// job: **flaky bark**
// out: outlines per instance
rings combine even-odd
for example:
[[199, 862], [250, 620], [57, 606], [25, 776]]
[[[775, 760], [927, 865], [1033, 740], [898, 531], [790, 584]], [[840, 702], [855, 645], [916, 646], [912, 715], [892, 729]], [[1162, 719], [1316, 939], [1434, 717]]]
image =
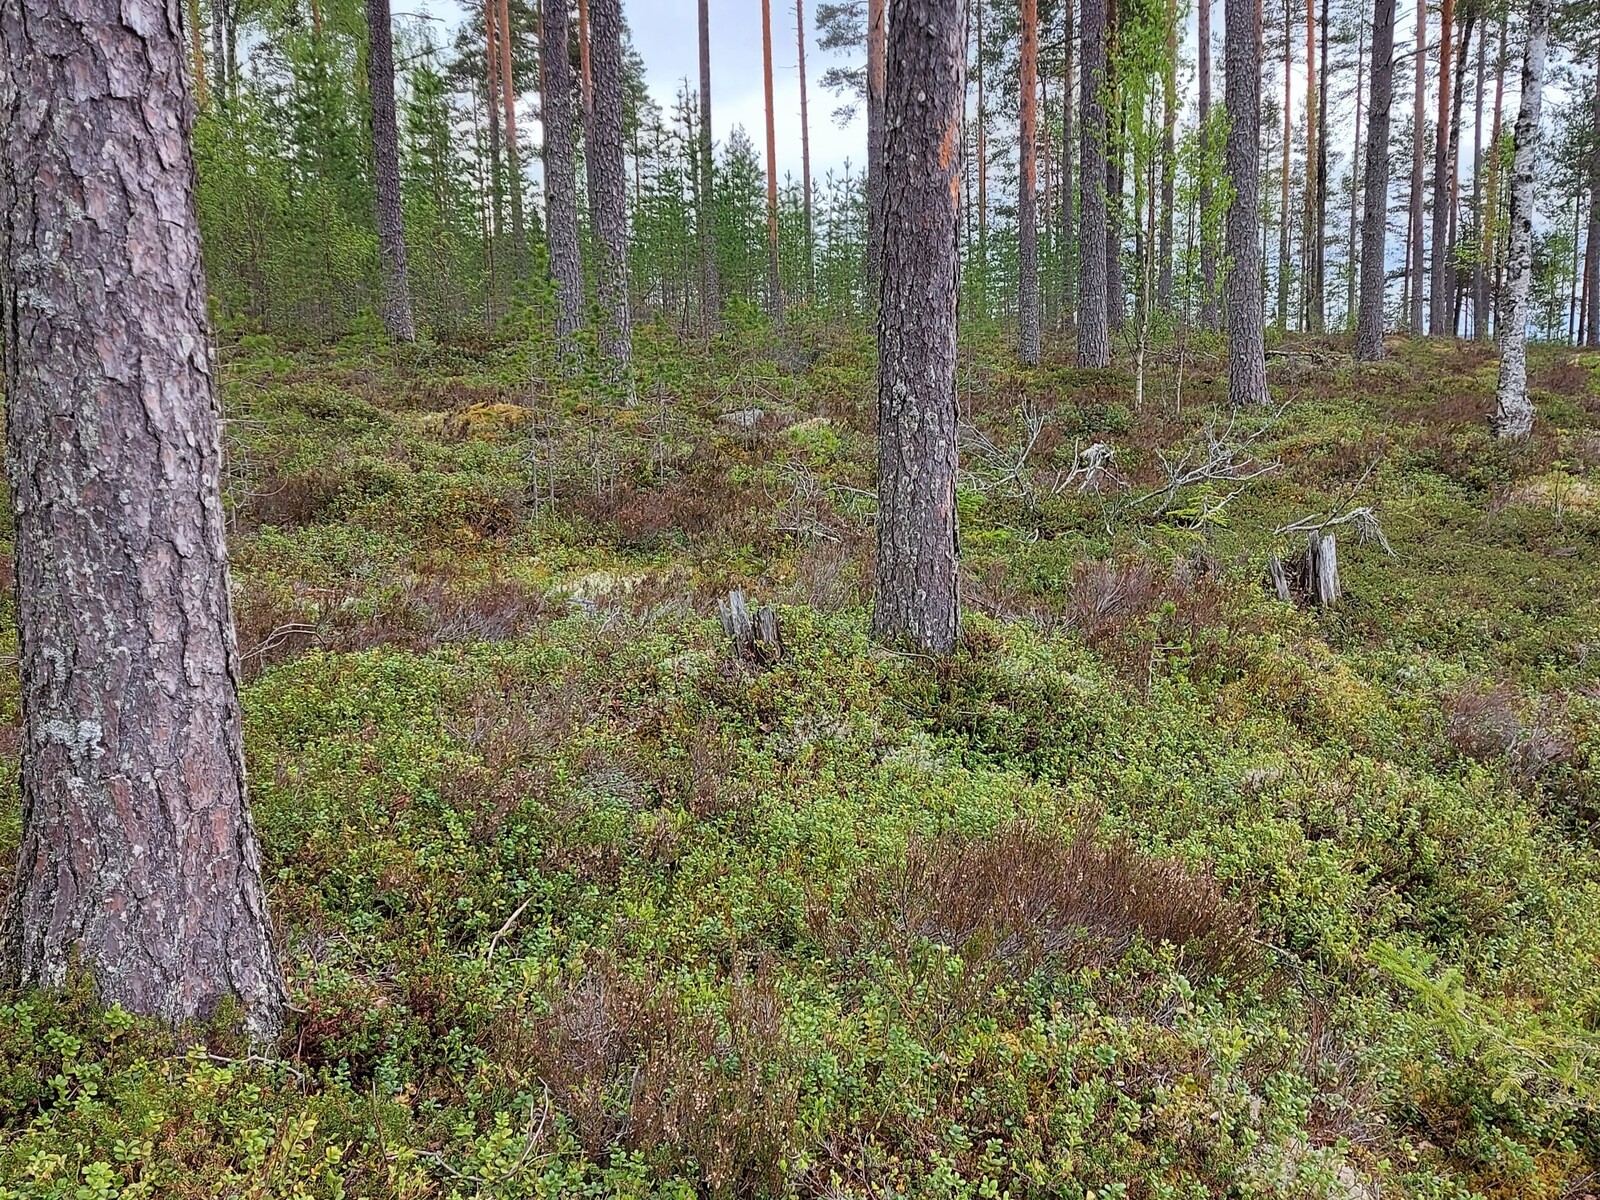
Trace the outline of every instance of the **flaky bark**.
[[885, 201], [882, 296], [879, 314], [877, 590], [872, 624], [877, 638], [939, 655], [953, 650], [959, 634], [958, 563], [955, 495], [957, 468], [956, 352], [962, 139], [966, 39], [961, 0], [891, 0], [884, 153]]
[[1040, 312], [1036, 180], [1038, 25], [1037, 0], [1021, 0], [1021, 38], [1019, 76], [1019, 183], [1018, 206], [1019, 268], [1019, 359], [1025, 365], [1037, 365], [1040, 360]]
[[12, 0], [0, 10], [0, 44], [8, 77], [0, 129], [0, 244], [3, 248], [7, 441], [15, 535], [22, 720], [22, 833], [15, 884], [0, 922], [0, 984], [60, 985], [76, 963], [91, 973], [103, 1001], [176, 1022], [209, 1016], [228, 997], [239, 999], [252, 1034], [267, 1038], [278, 1029], [284, 996], [261, 884], [259, 854], [245, 794], [235, 642], [219, 490], [222, 465], [197, 223], [179, 0]]
[[1531, 0], [1526, 25], [1528, 41], [1516, 124], [1511, 187], [1506, 279], [1500, 319], [1500, 356], [1496, 409], [1491, 422], [1498, 437], [1511, 439], [1524, 438], [1531, 432], [1535, 413], [1526, 388], [1526, 331], [1529, 318], [1532, 269], [1532, 220], [1534, 209], [1534, 176], [1541, 138], [1540, 118], [1550, 23], [1550, 0]]
[[1384, 356], [1384, 305], [1387, 275], [1386, 251], [1390, 112], [1393, 96], [1393, 47], [1396, 0], [1375, 0], [1371, 80], [1367, 124], [1365, 196], [1362, 230], [1360, 304], [1354, 353], [1359, 360], [1376, 361]]
[[1258, 240], [1261, 83], [1261, 18], [1258, 0], [1225, 0], [1225, 102], [1229, 120], [1226, 154], [1227, 170], [1234, 195], [1226, 219], [1226, 247], [1229, 263], [1226, 281], [1229, 345], [1229, 399], [1235, 407], [1263, 404], [1268, 400], [1265, 370], [1260, 244]]
[[622, 385], [631, 398], [631, 324], [628, 267], [628, 240], [622, 109], [622, 17], [620, 0], [590, 0], [591, 39], [590, 54], [593, 75], [592, 130], [587, 154], [592, 165], [590, 207], [598, 248], [597, 284], [601, 325], [599, 343], [614, 381]]
[[580, 356], [575, 336], [584, 323], [583, 275], [580, 255], [575, 152], [574, 82], [569, 54], [569, 14], [567, 0], [542, 0], [542, 41], [543, 87], [542, 104], [544, 187], [546, 200], [546, 232], [549, 249], [550, 270], [556, 293], [555, 331], [564, 368], [575, 369]]
[[391, 337], [414, 342], [416, 335], [409, 284], [399, 163], [392, 36], [389, 0], [367, 0], [369, 39], [368, 72], [371, 103], [377, 224], [384, 293], [382, 321]]
[[1082, 0], [1080, 19], [1082, 67], [1080, 101], [1081, 134], [1080, 139], [1079, 293], [1077, 358], [1078, 366], [1100, 368], [1110, 365], [1110, 344], [1107, 305], [1107, 214], [1105, 150], [1107, 128], [1103, 97], [1106, 59], [1105, 0]]

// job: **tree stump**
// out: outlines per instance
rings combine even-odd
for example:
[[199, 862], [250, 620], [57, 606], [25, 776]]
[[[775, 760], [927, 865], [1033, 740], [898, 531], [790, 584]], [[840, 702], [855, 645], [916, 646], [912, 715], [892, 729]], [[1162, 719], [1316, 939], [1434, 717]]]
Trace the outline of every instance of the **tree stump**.
[[1319, 607], [1330, 607], [1338, 602], [1342, 593], [1339, 575], [1335, 535], [1310, 531], [1303, 569], [1303, 588], [1310, 600]]
[[1292, 603], [1293, 598], [1291, 592], [1288, 572], [1280, 558], [1275, 553], [1268, 556], [1267, 571], [1269, 581], [1278, 600], [1287, 603]]
[[738, 588], [730, 592], [726, 600], [718, 600], [719, 617], [723, 628], [733, 644], [735, 655], [742, 660], [769, 666], [780, 660], [784, 651], [776, 613], [769, 604], [761, 605], [752, 619], [743, 590]]

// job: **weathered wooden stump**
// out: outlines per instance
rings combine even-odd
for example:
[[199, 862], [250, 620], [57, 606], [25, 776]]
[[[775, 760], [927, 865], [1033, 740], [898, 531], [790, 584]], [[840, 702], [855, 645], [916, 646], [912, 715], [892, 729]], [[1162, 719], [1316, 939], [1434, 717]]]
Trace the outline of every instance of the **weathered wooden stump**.
[[1342, 594], [1339, 573], [1335, 535], [1311, 531], [1308, 536], [1308, 543], [1303, 570], [1303, 587], [1308, 598], [1319, 607], [1330, 607], [1338, 602]]
[[743, 660], [770, 666], [781, 659], [784, 649], [775, 611], [769, 604], [761, 605], [752, 618], [743, 589], [737, 588], [730, 592], [726, 600], [718, 600], [719, 617], [723, 628], [731, 640], [736, 656]]

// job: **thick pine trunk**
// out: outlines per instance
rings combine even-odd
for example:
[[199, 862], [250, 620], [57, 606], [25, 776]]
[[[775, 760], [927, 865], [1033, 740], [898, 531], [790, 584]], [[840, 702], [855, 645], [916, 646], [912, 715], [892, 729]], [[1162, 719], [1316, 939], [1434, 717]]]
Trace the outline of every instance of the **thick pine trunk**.
[[1262, 32], [1259, 0], [1224, 0], [1225, 36], [1225, 102], [1229, 120], [1226, 154], [1228, 174], [1234, 195], [1226, 220], [1226, 249], [1229, 260], [1226, 282], [1229, 340], [1229, 400], [1234, 407], [1256, 406], [1268, 402], [1264, 352], [1264, 322], [1259, 231], [1259, 189]]
[[206, 1017], [230, 996], [241, 1002], [251, 1033], [265, 1039], [278, 1029], [284, 997], [262, 889], [258, 847], [246, 800], [235, 645], [219, 484], [222, 462], [197, 223], [180, 3], [119, 5], [108, 0], [14, 0], [0, 10], [0, 38], [8, 80], [0, 126], [6, 417], [15, 544], [22, 716], [22, 833], [16, 880], [0, 924], [0, 984], [60, 986], [76, 964], [90, 972], [104, 1001], [175, 1022]]
[[1079, 290], [1077, 361], [1081, 367], [1104, 368], [1110, 362], [1106, 264], [1108, 243], [1105, 151], [1107, 128], [1104, 95], [1106, 53], [1105, 0], [1082, 0], [1080, 27], [1082, 64], [1080, 106], [1081, 128], [1080, 155]]
[[1423, 212], [1424, 156], [1425, 138], [1425, 97], [1427, 40], [1427, 0], [1418, 0], [1415, 38], [1412, 166], [1408, 234], [1409, 257], [1408, 272], [1409, 298], [1407, 328], [1413, 334], [1423, 333], [1425, 254]]
[[1018, 228], [1019, 246], [1019, 359], [1025, 365], [1037, 365], [1040, 360], [1040, 310], [1036, 181], [1038, 28], [1037, 0], [1021, 0], [1020, 87]]
[[1120, 333], [1124, 328], [1126, 316], [1126, 296], [1122, 262], [1122, 206], [1124, 187], [1123, 151], [1126, 141], [1126, 113], [1117, 78], [1117, 52], [1119, 33], [1119, 0], [1104, 0], [1106, 7], [1106, 30], [1105, 87], [1109, 102], [1106, 112], [1106, 315], [1110, 334]]
[[868, 258], [867, 267], [868, 295], [874, 303], [878, 299], [882, 266], [884, 191], [883, 152], [887, 23], [886, 0], [867, 0], [868, 23], [867, 36], [866, 95], [868, 219]]
[[1500, 333], [1500, 359], [1496, 409], [1491, 422], [1498, 437], [1511, 439], [1524, 438], [1531, 432], [1535, 411], [1527, 392], [1525, 342], [1529, 317], [1532, 270], [1532, 221], [1534, 209], [1534, 178], [1541, 138], [1540, 117], [1549, 33], [1551, 0], [1531, 0], [1527, 20], [1527, 49], [1522, 75], [1518, 116], [1516, 123], [1511, 188], [1506, 281], [1501, 302]]
[[575, 154], [574, 84], [569, 53], [569, 13], [567, 0], [543, 0], [542, 47], [544, 90], [542, 97], [544, 187], [546, 199], [546, 229], [551, 271], [556, 293], [556, 336], [564, 369], [575, 370], [580, 356], [575, 336], [584, 323], [584, 292], [579, 240]]
[[1384, 315], [1387, 272], [1386, 249], [1389, 157], [1388, 150], [1391, 105], [1393, 97], [1393, 47], [1396, 0], [1375, 0], [1370, 99], [1367, 116], [1365, 199], [1362, 229], [1360, 304], [1355, 346], [1356, 358], [1373, 362], [1384, 357]]
[[698, 0], [700, 122], [698, 157], [701, 182], [700, 197], [701, 209], [697, 216], [700, 236], [703, 315], [708, 332], [715, 332], [720, 323], [720, 280], [714, 239], [714, 182], [710, 41], [708, 0]]
[[403, 341], [414, 341], [416, 336], [409, 284], [399, 163], [390, 0], [367, 0], [369, 38], [368, 73], [372, 112], [372, 128], [377, 221], [384, 293], [383, 322], [390, 336]]
[[620, 0], [592, 0], [590, 7], [592, 45], [590, 49], [593, 76], [592, 127], [589, 149], [591, 190], [590, 208], [598, 249], [597, 285], [601, 326], [598, 340], [614, 381], [631, 397], [631, 323], [628, 272], [628, 241], [622, 107], [622, 17]]
[[940, 655], [952, 651], [959, 635], [958, 563], [956, 513], [957, 439], [956, 362], [960, 197], [966, 37], [961, 0], [891, 0], [886, 100], [884, 266], [879, 317], [877, 591], [872, 625], [878, 639]]
[[1283, 62], [1284, 84], [1280, 182], [1281, 186], [1277, 291], [1277, 324], [1280, 329], [1288, 329], [1290, 306], [1290, 225], [1292, 124], [1291, 78], [1293, 37], [1293, 15], [1290, 0], [1286, 0], [1284, 12], [1284, 55]]
[[1433, 192], [1430, 269], [1431, 284], [1428, 308], [1428, 331], [1431, 336], [1444, 336], [1448, 331], [1449, 296], [1446, 277], [1447, 229], [1449, 210], [1449, 145], [1453, 22], [1454, 0], [1442, 0], [1438, 76], [1438, 103], [1432, 188]]
[[1210, 165], [1211, 81], [1211, 43], [1212, 31], [1211, 0], [1198, 0], [1197, 82], [1198, 94], [1199, 145], [1202, 168], [1199, 180], [1201, 297], [1200, 324], [1203, 329], [1214, 332], [1218, 327], [1216, 246], [1207, 218], [1212, 206], [1212, 186]]
[[770, 0], [761, 0], [764, 94], [765, 104], [768, 272], [767, 289], [767, 312], [775, 324], [782, 324], [784, 303], [780, 276], [777, 178], [771, 17]]

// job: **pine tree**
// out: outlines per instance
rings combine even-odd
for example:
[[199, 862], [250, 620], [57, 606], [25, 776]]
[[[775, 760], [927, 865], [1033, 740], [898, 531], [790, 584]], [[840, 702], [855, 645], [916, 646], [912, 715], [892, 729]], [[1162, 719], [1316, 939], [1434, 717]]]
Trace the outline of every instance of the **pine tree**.
[[1081, 129], [1080, 162], [1078, 366], [1100, 368], [1110, 365], [1110, 347], [1106, 268], [1108, 239], [1106, 181], [1106, 158], [1107, 118], [1103, 103], [1106, 71], [1105, 0], [1082, 0], [1080, 28], [1082, 68], [1080, 107]]
[[592, 0], [590, 5], [591, 37], [590, 56], [593, 76], [592, 127], [586, 157], [590, 165], [590, 211], [598, 248], [597, 286], [600, 314], [600, 346], [614, 381], [631, 397], [633, 393], [631, 374], [631, 325], [628, 271], [628, 238], [623, 130], [623, 94], [622, 17], [620, 0]]
[[1018, 302], [1019, 324], [1019, 359], [1025, 365], [1037, 365], [1040, 360], [1040, 292], [1039, 285], [1035, 150], [1037, 142], [1038, 32], [1037, 0], [1021, 0], [1021, 36], [1019, 74], [1019, 174], [1018, 191], [1019, 287]]
[[699, 114], [698, 167], [700, 179], [700, 211], [696, 214], [701, 249], [702, 301], [704, 319], [708, 330], [715, 331], [720, 321], [721, 289], [712, 225], [712, 214], [715, 210], [710, 42], [708, 0], [698, 0], [699, 68]]
[[1425, 93], [1427, 46], [1427, 0], [1418, 0], [1417, 8], [1414, 59], [1414, 91], [1412, 168], [1410, 190], [1408, 261], [1409, 301], [1407, 327], [1414, 335], [1423, 332], [1423, 296], [1425, 265], [1423, 211], [1423, 198], [1425, 127]]
[[1393, 95], [1395, 0], [1375, 0], [1370, 97], [1367, 120], [1365, 196], [1362, 229], [1360, 303], [1354, 356], [1367, 362], [1384, 357], [1384, 304], [1387, 276], [1386, 257], [1390, 112]]
[[579, 359], [575, 336], [584, 324], [584, 293], [578, 222], [575, 147], [574, 85], [570, 57], [568, 0], [542, 0], [542, 37], [543, 89], [542, 100], [544, 187], [546, 203], [546, 231], [551, 275], [555, 284], [556, 302], [555, 331], [564, 368], [574, 370]]
[[389, 0], [366, 0], [369, 34], [368, 71], [372, 113], [372, 138], [378, 235], [384, 290], [382, 313], [385, 329], [396, 339], [413, 342], [416, 337], [409, 283], [400, 174], [391, 22]]
[[1211, 332], [1218, 327], [1215, 243], [1205, 227], [1205, 217], [1212, 208], [1212, 194], [1210, 138], [1212, 133], [1211, 96], [1211, 64], [1212, 30], [1211, 0], [1198, 0], [1197, 82], [1198, 130], [1200, 169], [1198, 204], [1203, 218], [1200, 244], [1201, 290], [1200, 326]]
[[884, 151], [885, 204], [882, 294], [879, 312], [877, 587], [872, 626], [878, 639], [941, 655], [954, 650], [960, 631], [956, 513], [957, 442], [956, 359], [960, 221], [961, 131], [965, 92], [966, 40], [961, 0], [891, 0]]
[[253, 1036], [268, 1040], [280, 1027], [284, 991], [267, 915], [258, 847], [246, 797], [236, 650], [219, 484], [224, 472], [196, 209], [185, 48], [173, 8], [140, 10], [150, 21], [135, 21], [113, 0], [13, 0], [0, 13], [7, 118], [0, 122], [0, 238], [8, 463], [13, 513], [21, 700], [21, 838], [16, 879], [0, 917], [0, 986], [62, 987], [77, 969], [88, 971], [103, 1002], [177, 1023], [210, 1018], [226, 1001], [238, 1001]]
[[772, 48], [771, 0], [761, 0], [766, 143], [768, 254], [768, 275], [767, 304], [768, 312], [775, 323], [782, 323], [784, 304], [779, 265], [779, 240], [778, 201]]

